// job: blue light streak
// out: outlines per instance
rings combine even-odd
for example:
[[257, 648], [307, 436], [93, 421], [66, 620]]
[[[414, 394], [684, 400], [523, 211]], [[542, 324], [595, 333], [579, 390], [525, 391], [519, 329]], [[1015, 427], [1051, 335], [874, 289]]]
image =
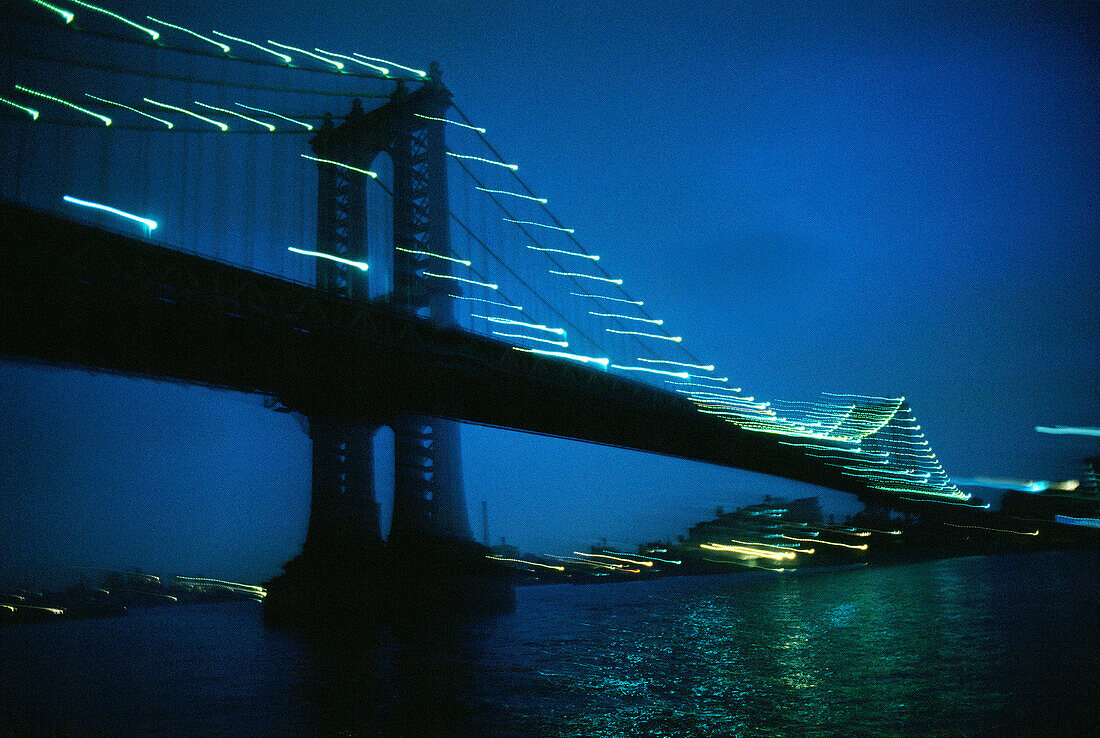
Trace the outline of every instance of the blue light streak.
[[106, 205], [76, 198], [69, 195], [64, 195], [63, 200], [72, 204], [93, 209], [101, 210], [142, 224], [150, 231], [155, 230], [158, 226], [157, 222], [150, 219], [141, 217]]

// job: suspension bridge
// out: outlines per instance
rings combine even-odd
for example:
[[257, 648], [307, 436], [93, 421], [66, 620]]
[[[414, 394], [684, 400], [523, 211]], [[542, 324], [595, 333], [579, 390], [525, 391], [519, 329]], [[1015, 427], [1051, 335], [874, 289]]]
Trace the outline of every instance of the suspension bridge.
[[[373, 56], [369, 49], [323, 49], [293, 38], [250, 38], [238, 28], [188, 28], [168, 18], [133, 17], [77, 0], [26, 0], [4, 10], [0, 122], [9, 149], [0, 187], [5, 232], [0, 247], [1, 355], [262, 393], [270, 408], [300, 414], [313, 442], [313, 498], [304, 553], [287, 566], [286, 587], [306, 588], [336, 570], [343, 579], [377, 557], [382, 543], [372, 478], [376, 462], [396, 467], [390, 549], [444, 551], [474, 557], [463, 489], [457, 420], [646, 451], [790, 478], [855, 494], [867, 501], [907, 509], [970, 504], [941, 466], [904, 398], [824, 393], [814, 398], [760, 399], [712, 359], [693, 354], [690, 337], [665, 322], [644, 284], [628, 285], [553, 209], [492, 142], [486, 127], [464, 115], [434, 64], [424, 71]], [[395, 430], [394, 459], [374, 460], [371, 433], [383, 424]]]

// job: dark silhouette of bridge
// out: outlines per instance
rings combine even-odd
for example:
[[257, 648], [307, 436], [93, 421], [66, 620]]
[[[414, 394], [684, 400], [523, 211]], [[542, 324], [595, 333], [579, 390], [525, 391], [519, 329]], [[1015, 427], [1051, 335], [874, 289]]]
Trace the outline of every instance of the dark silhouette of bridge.
[[[549, 352], [517, 351], [515, 345], [460, 329], [455, 317], [454, 253], [451, 248], [445, 124], [452, 97], [434, 69], [412, 92], [400, 82], [385, 103], [365, 111], [358, 99], [338, 126], [330, 118], [310, 139], [317, 170], [317, 256], [313, 286], [85, 225], [25, 206], [0, 204], [0, 315], [0, 353], [9, 357], [209, 385], [265, 395], [273, 408], [298, 413], [306, 421], [313, 445], [313, 483], [310, 525], [302, 553], [272, 585], [271, 607], [292, 614], [319, 603], [379, 609], [395, 590], [415, 590], [415, 597], [500, 603], [509, 599], [469, 532], [455, 420], [604, 444], [773, 475], [848, 492], [869, 502], [899, 506], [920, 502], [927, 479], [904, 462], [885, 468], [893, 446], [881, 446], [873, 465], [852, 444], [865, 437], [871, 446], [903, 430], [891, 426], [903, 405], [872, 398], [852, 403], [828, 432], [809, 433], [737, 420], [737, 412], [718, 402], [670, 391]], [[383, 154], [392, 162], [392, 289], [381, 299], [373, 298], [359, 262], [366, 262], [369, 243], [363, 205], [371, 164]], [[395, 510], [388, 542], [381, 540], [373, 480], [372, 432], [383, 424], [395, 430]]]

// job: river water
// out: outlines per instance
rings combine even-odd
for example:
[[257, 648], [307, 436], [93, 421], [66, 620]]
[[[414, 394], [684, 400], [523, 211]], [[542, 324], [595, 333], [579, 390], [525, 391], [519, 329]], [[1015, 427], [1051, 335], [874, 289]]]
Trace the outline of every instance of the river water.
[[584, 586], [557, 585], [520, 589], [516, 613], [468, 622], [441, 622], [402, 629], [321, 636], [263, 626], [258, 603], [235, 602], [138, 610], [124, 617], [7, 626], [0, 630], [0, 732], [33, 735], [738, 736], [1095, 735], [1100, 708], [1100, 552], [1066, 552], [962, 559], [843, 571], [672, 578], [647, 582]]

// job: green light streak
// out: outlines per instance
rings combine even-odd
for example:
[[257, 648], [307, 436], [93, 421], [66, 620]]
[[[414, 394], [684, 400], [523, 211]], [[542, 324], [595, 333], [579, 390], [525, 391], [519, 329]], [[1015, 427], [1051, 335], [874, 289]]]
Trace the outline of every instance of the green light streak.
[[156, 101], [149, 98], [142, 98], [145, 102], [182, 113], [211, 124], [214, 125], [224, 132], [228, 130], [228, 125], [202, 116], [180, 107]]
[[312, 131], [314, 128], [311, 124], [305, 123], [275, 112], [250, 106], [239, 103], [234, 103], [234, 104], [247, 109], [267, 114], [287, 121], [303, 127], [308, 131]]
[[214, 40], [183, 27], [157, 19], [151, 16], [146, 16], [146, 19], [153, 22], [185, 33], [219, 47], [226, 54], [230, 53], [230, 48], [229, 46]]
[[52, 11], [62, 17], [67, 24], [71, 23], [75, 16], [72, 12], [59, 8], [42, 0], [31, 0], [31, 2]]
[[442, 275], [429, 272], [425, 270], [419, 270], [418, 274], [424, 277], [428, 277], [458, 281], [495, 290], [499, 290], [499, 285], [472, 280], [464, 278], [447, 275]]
[[68, 1], [90, 10], [104, 14], [132, 27], [147, 33], [154, 41], [158, 39], [160, 35], [157, 31], [147, 28], [111, 11], [92, 5], [81, 0], [68, 0]]
[[137, 109], [119, 102], [99, 97], [88, 93], [84, 93], [89, 97], [98, 101], [124, 108], [150, 119], [166, 125], [170, 131], [174, 125], [170, 122], [145, 113]]
[[386, 64], [412, 73], [417, 75], [420, 77], [426, 77], [427, 73], [423, 71], [411, 68], [379, 58], [375, 58], [363, 55], [357, 52], [353, 52], [353, 55], [357, 57], [382, 64]]
[[138, 222], [146, 226], [150, 231], [155, 230], [158, 226], [157, 222], [150, 219], [145, 218], [102, 204], [79, 199], [68, 195], [64, 195], [63, 200], [72, 204], [108, 212], [133, 221]]
[[[627, 320], [632, 320], [657, 325], [663, 325], [664, 321], [659, 319], [652, 319], [642, 318], [617, 314], [612, 314], [589, 311], [588, 314], [601, 317], [609, 317]], [[658, 362], [661, 363], [676, 363], [674, 362]]]
[[[714, 371], [715, 367], [714, 365], [700, 365], [664, 360], [656, 360], [641, 358], [640, 357], [636, 360], [648, 363], [663, 364], [679, 366], [686, 368], [703, 370], [708, 371]], [[724, 378], [719, 381], [725, 381], [729, 378]], [[703, 377], [706, 379], [713, 379], [708, 377]]]
[[642, 337], [652, 338], [679, 343], [682, 341], [682, 337], [677, 336], [671, 337], [641, 332], [628, 331], [606, 328], [605, 331], [618, 334], [631, 335], [636, 335]]
[[518, 165], [505, 163], [497, 160], [493, 160], [476, 156], [456, 154], [452, 152], [447, 152], [447, 155], [455, 158], [478, 161], [510, 169], [514, 171], [518, 170]]
[[[565, 250], [534, 246], [530, 245], [525, 245], [527, 249], [543, 252], [558, 253], [566, 255], [589, 259], [595, 261], [599, 261], [600, 257], [597, 255], [592, 255]], [[515, 223], [520, 221], [511, 221]]]
[[245, 39], [236, 37], [215, 30], [211, 32], [220, 37], [235, 41], [247, 45], [275, 56], [279, 58], [289, 65], [291, 64], [292, 58], [284, 54], [266, 48], [259, 44], [249, 41]]
[[507, 319], [473, 314], [471, 317], [483, 319], [493, 323], [518, 326], [545, 331], [559, 335], [564, 335], [566, 330], [559, 328], [553, 328], [540, 324], [534, 324]]
[[303, 158], [321, 163], [328, 164], [369, 176], [374, 179], [377, 179], [378, 175], [374, 172], [349, 165], [338, 161], [319, 158], [304, 154], [300, 155]]
[[556, 351], [523, 348], [519, 347], [513, 347], [513, 350], [541, 355], [568, 359], [585, 363], [596, 363], [606, 368], [609, 362], [608, 358], [597, 358]]
[[389, 69], [371, 64], [350, 56], [317, 48], [315, 48], [315, 51], [324, 54], [344, 59], [380, 72], [383, 75], [389, 76]]
[[484, 187], [475, 187], [476, 190], [482, 191], [488, 193], [505, 195], [535, 201], [544, 204], [548, 203], [547, 198], [541, 198], [508, 191], [483, 188]]
[[486, 299], [482, 298], [471, 297], [449, 294], [448, 296], [453, 299], [480, 302], [516, 310], [521, 312], [525, 309], [523, 307]]
[[612, 364], [609, 367], [616, 369], [627, 371], [638, 371], [675, 377], [682, 378], [688, 378], [690, 375], [686, 372], [674, 372], [663, 370], [653, 369], [645, 367], [635, 367]]
[[641, 306], [645, 305], [642, 301], [638, 301], [599, 295], [593, 295], [585, 293], [581, 293], [569, 292], [570, 295], [592, 299], [606, 300], [610, 301], [619, 302]]
[[348, 265], [359, 269], [364, 272], [368, 270], [368, 264], [364, 262], [359, 262], [320, 252], [299, 249], [292, 247], [288, 247], [288, 250], [299, 254], [317, 257]]
[[534, 337], [521, 334], [514, 334], [492, 331], [491, 334], [502, 337], [511, 338], [516, 338], [545, 343], [555, 345], [564, 348], [568, 348], [569, 345], [567, 341], [556, 341], [548, 339]]
[[237, 117], [266, 128], [271, 132], [277, 131], [274, 125], [266, 123], [244, 115], [237, 112], [207, 104], [198, 101], [194, 101], [196, 105], [200, 106]]
[[620, 279], [614, 279], [577, 273], [562, 272], [553, 270], [547, 270], [552, 274], [563, 276], [577, 277], [589, 279], [621, 285], [623, 281]]
[[341, 62], [331, 60], [309, 51], [288, 45], [282, 44], [269, 39], [267, 43], [271, 44], [278, 47], [298, 52], [310, 57], [330, 64], [342, 71], [345, 65]]
[[94, 117], [104, 122], [105, 126], [110, 126], [112, 122], [111, 118], [99, 114], [70, 102], [54, 96], [27, 88], [16, 83], [15, 88], [23, 92], [49, 100]]
[[6, 104], [19, 109], [27, 113], [33, 120], [37, 120], [40, 114], [38, 110], [25, 106], [19, 104], [15, 102], [2, 97], [0, 97], [0, 101]]
[[[530, 225], [564, 232], [572, 234], [576, 230], [536, 222], [528, 221], [515, 220], [508, 218], [502, 218], [503, 221], [508, 222], [525, 225]], [[598, 260], [598, 256], [594, 258]]]
[[[414, 113], [414, 117], [441, 122], [456, 126], [473, 130], [483, 134], [486, 133], [486, 129], [451, 120], [444, 118], [429, 116], [418, 113]], [[546, 202], [544, 199], [540, 202]], [[536, 198], [528, 198], [531, 199], [538, 199]]]
[[473, 263], [470, 261], [448, 256], [437, 254], [430, 252], [407, 249], [394, 246], [395, 250], [408, 253], [441, 259], [462, 264], [468, 267]]

